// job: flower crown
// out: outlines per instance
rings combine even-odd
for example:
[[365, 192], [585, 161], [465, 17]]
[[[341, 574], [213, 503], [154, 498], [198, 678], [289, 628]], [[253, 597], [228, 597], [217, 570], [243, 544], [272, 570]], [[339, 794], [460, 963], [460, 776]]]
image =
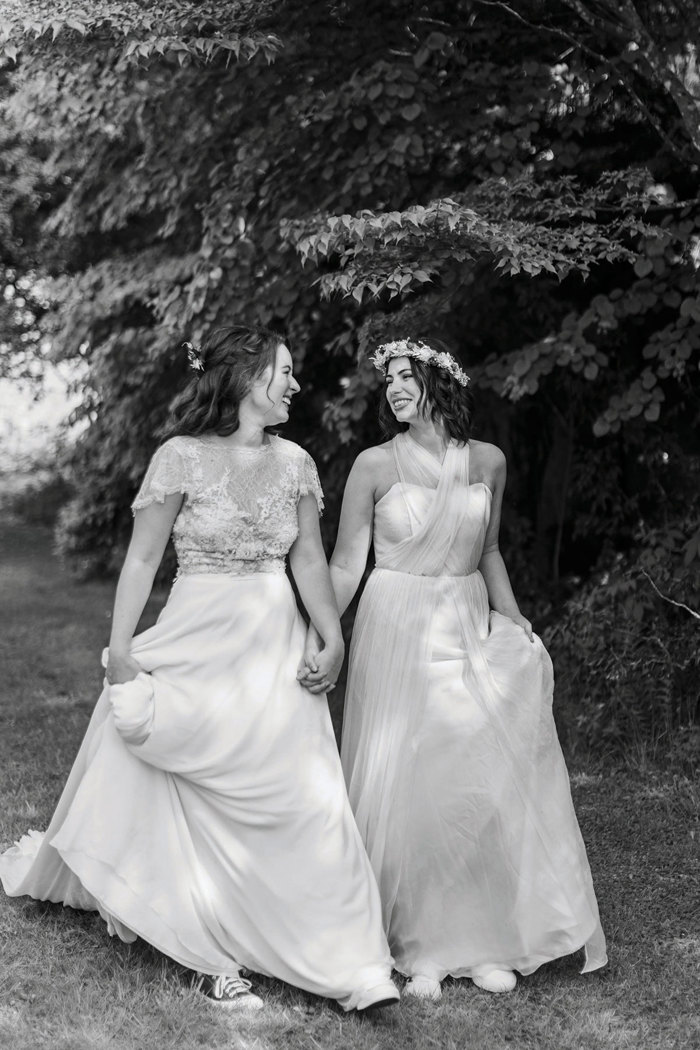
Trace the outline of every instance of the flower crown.
[[380, 371], [384, 371], [389, 360], [399, 357], [408, 357], [417, 359], [425, 364], [434, 366], [444, 369], [462, 386], [466, 387], [470, 382], [470, 378], [461, 368], [453, 356], [446, 352], [438, 352], [422, 342], [403, 339], [380, 345], [370, 359], [373, 365]]
[[191, 342], [184, 342], [183, 345], [187, 352], [188, 365], [191, 370], [199, 372], [204, 372], [204, 366], [201, 354], [201, 350], [193, 345]]

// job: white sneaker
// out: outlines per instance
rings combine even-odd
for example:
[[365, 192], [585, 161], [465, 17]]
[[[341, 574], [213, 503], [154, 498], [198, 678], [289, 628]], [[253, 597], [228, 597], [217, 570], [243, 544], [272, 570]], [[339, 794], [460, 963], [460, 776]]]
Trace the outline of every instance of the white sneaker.
[[407, 995], [418, 998], [436, 1001], [440, 999], [442, 994], [440, 982], [433, 978], [423, 975], [414, 975], [407, 983], [404, 990]]
[[471, 979], [474, 984], [483, 989], [492, 993], [505, 993], [514, 990], [517, 982], [515, 973], [510, 970], [485, 965], [472, 970]]
[[214, 976], [201, 974], [195, 987], [214, 1005], [227, 1009], [260, 1010], [264, 1004], [260, 997], [251, 992], [251, 982], [243, 978], [239, 974]]
[[358, 1001], [355, 1008], [358, 1012], [365, 1012], [393, 1005], [399, 1002], [400, 998], [399, 990], [391, 980], [387, 980], [362, 992], [359, 997]]

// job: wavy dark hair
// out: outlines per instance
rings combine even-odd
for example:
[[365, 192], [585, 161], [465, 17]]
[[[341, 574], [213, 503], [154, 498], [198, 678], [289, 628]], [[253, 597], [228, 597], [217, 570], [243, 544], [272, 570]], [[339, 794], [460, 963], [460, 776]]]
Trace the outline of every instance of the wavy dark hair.
[[[444, 369], [435, 365], [425, 363], [416, 358], [408, 357], [412, 373], [421, 393], [418, 408], [434, 422], [443, 424], [452, 439], [466, 443], [471, 436], [474, 412], [474, 397], [470, 385], [464, 387]], [[398, 421], [387, 402], [386, 389], [383, 389], [379, 406], [379, 423], [385, 436], [391, 437], [408, 429], [408, 423]], [[445, 352], [455, 356], [440, 339], [425, 339], [426, 345], [439, 352]]]
[[277, 347], [285, 341], [283, 336], [267, 328], [240, 325], [217, 329], [208, 336], [198, 353], [203, 370], [194, 372], [189, 383], [172, 405], [170, 416], [161, 432], [162, 439], [184, 435], [193, 436], [211, 432], [224, 436], [234, 433], [239, 427], [239, 405], [255, 380], [260, 377], [268, 366], [275, 364]]

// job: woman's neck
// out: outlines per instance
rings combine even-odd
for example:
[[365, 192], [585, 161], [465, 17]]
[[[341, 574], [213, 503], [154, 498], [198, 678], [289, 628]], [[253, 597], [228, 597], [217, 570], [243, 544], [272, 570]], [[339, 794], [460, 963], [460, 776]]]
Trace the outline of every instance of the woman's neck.
[[217, 443], [233, 448], [252, 449], [257, 449], [269, 444], [270, 439], [264, 428], [262, 423], [249, 420], [241, 419], [237, 430], [231, 434], [226, 436], [212, 435], [212, 439]]
[[434, 456], [440, 459], [444, 457], [448, 445], [450, 441], [450, 437], [444, 425], [436, 425], [431, 419], [430, 421], [412, 422], [409, 425], [408, 433], [411, 438]]

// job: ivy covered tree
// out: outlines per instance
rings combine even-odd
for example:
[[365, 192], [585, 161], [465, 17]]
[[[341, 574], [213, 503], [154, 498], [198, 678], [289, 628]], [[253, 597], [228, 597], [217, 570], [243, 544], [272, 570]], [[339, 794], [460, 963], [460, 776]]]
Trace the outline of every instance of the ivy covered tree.
[[[376, 438], [378, 380], [366, 357], [379, 339], [409, 335], [446, 338], [471, 373], [480, 398], [479, 436], [504, 446], [512, 468], [504, 544], [520, 590], [539, 597], [540, 612], [586, 585], [619, 616], [640, 616], [663, 632], [695, 630], [693, 619], [662, 602], [638, 569], [651, 550], [666, 550], [649, 565], [649, 577], [690, 608], [698, 608], [697, 566], [700, 517], [697, 492], [700, 331], [700, 88], [696, 42], [700, 37], [700, 14], [693, 0], [384, 0], [283, 0], [263, 2], [22, 2], [4, 3], [2, 109], [14, 148], [0, 159], [0, 179], [13, 178], [14, 194], [0, 216], [4, 265], [20, 265], [48, 308], [41, 321], [56, 356], [86, 360], [90, 370], [81, 412], [91, 423], [72, 455], [73, 497], [60, 523], [60, 547], [87, 571], [117, 567], [124, 546], [129, 501], [186, 365], [181, 345], [232, 319], [265, 323], [284, 330], [301, 368], [303, 390], [292, 433], [317, 455], [330, 499], [327, 527], [331, 532], [344, 477], [356, 450]], [[20, 256], [11, 247], [19, 229], [27, 230]]]

